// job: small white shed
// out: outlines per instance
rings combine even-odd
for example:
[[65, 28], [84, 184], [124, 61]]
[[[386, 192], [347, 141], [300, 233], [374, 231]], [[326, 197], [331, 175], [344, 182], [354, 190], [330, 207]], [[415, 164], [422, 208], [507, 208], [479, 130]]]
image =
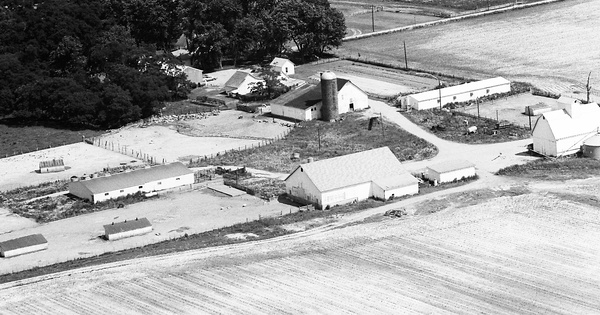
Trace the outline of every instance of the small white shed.
[[129, 237], [145, 234], [151, 232], [153, 229], [152, 225], [147, 218], [136, 218], [135, 220], [113, 223], [109, 225], [104, 225], [105, 233], [105, 238], [108, 240], [116, 240], [124, 238]]
[[271, 68], [275, 71], [279, 72], [286, 75], [291, 75], [295, 74], [295, 64], [288, 59], [284, 58], [275, 57], [271, 63], [270, 64]]
[[26, 236], [5, 241], [0, 243], [0, 256], [6, 258], [34, 252], [44, 250], [48, 248], [48, 243], [42, 234], [35, 234]]
[[466, 178], [472, 177], [476, 175], [475, 166], [474, 164], [468, 161], [464, 160], [453, 160], [451, 161], [447, 161], [430, 166], [426, 167], [426, 178], [432, 181], [439, 183], [444, 183], [451, 182], [455, 180], [460, 180]]

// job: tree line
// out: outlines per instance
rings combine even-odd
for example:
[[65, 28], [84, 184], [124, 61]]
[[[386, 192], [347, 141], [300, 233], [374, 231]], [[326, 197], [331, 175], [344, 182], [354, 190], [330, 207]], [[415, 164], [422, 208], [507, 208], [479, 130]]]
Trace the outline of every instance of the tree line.
[[175, 67], [180, 62], [168, 53], [181, 35], [185, 34], [193, 65], [206, 70], [217, 68], [226, 60], [237, 61], [260, 60], [284, 53], [287, 43], [294, 43], [301, 58], [307, 58], [340, 44], [345, 30], [343, 15], [331, 8], [326, 0], [99, 0], [0, 0], [0, 118], [26, 124], [52, 122], [64, 125], [94, 128], [113, 128], [157, 113], [164, 102], [187, 97], [191, 87], [184, 74]]

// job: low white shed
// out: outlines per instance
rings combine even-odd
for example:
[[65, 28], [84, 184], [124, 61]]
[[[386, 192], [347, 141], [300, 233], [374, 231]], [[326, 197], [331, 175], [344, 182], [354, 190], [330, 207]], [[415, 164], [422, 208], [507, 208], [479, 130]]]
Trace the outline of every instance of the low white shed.
[[476, 175], [475, 166], [474, 164], [468, 161], [464, 160], [453, 160], [451, 161], [447, 161], [430, 166], [427, 167], [426, 172], [426, 178], [432, 181], [439, 183], [444, 183], [451, 182], [455, 180], [460, 180], [464, 178], [472, 177]]
[[48, 248], [48, 243], [42, 234], [35, 234], [26, 236], [5, 241], [0, 243], [0, 257], [11, 257], [15, 256], [34, 252], [44, 250]]
[[135, 220], [113, 223], [109, 225], [104, 225], [105, 233], [105, 238], [108, 240], [116, 240], [128, 237], [145, 234], [151, 232], [153, 229], [152, 225], [147, 218], [136, 218]]

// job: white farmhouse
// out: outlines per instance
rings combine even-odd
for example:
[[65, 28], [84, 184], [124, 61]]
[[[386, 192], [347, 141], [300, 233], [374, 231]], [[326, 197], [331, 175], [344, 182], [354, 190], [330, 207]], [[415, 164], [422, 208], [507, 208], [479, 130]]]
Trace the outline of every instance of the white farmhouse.
[[110, 176], [98, 177], [86, 180], [76, 181], [69, 183], [69, 192], [77, 197], [88, 200], [95, 203], [117, 198], [138, 193], [149, 193], [172, 188], [194, 184], [194, 173], [179, 162], [169, 164], [157, 166], [145, 169], [134, 170], [130, 172], [120, 173]]
[[[308, 121], [322, 118], [322, 109], [323, 103], [322, 88], [323, 80], [317, 85], [304, 85], [281, 96], [275, 99], [270, 102], [272, 114], [279, 116], [301, 121]], [[361, 89], [349, 80], [334, 77], [337, 88], [337, 99], [329, 101], [334, 103], [338, 106], [334, 110], [339, 114], [367, 108], [369, 106], [368, 101], [368, 95]]]
[[447, 161], [426, 167], [426, 178], [437, 183], [444, 183], [451, 182], [455, 180], [460, 180], [464, 178], [472, 177], [476, 175], [475, 166], [474, 164], [468, 161], [464, 160], [455, 160], [451, 161]]
[[236, 71], [229, 80], [225, 83], [224, 90], [228, 95], [238, 94], [242, 95], [250, 94], [254, 84], [261, 82], [266, 82], [262, 79], [250, 73], [242, 71]]
[[290, 59], [276, 57], [273, 60], [270, 64], [271, 68], [275, 71], [283, 74], [287, 76], [287, 75], [291, 75], [295, 74], [295, 67], [294, 63], [289, 60]]
[[585, 140], [597, 134], [600, 130], [600, 108], [597, 103], [582, 104], [578, 101], [574, 101], [566, 105], [565, 109], [556, 110], [544, 113], [537, 119], [532, 131], [533, 143], [533, 151], [546, 156], [561, 156], [573, 154], [579, 151]]
[[321, 208], [359, 201], [373, 197], [381, 199], [386, 199], [419, 193], [418, 180], [408, 173], [388, 147], [384, 147], [375, 149], [300, 165], [285, 179], [286, 192], [293, 197]]
[[471, 101], [484, 96], [502, 93], [510, 92], [511, 88], [510, 84], [511, 82], [501, 77], [498, 77], [444, 88], [404, 96], [400, 98], [401, 108], [406, 109], [413, 108], [411, 109], [422, 110], [442, 107], [449, 103]]

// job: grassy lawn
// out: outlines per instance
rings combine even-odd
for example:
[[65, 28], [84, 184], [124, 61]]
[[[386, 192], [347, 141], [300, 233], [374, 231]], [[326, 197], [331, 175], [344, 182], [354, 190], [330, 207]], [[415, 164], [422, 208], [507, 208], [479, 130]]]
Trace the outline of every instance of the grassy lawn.
[[[459, 112], [452, 112], [445, 110], [433, 109], [419, 111], [415, 110], [403, 113], [410, 120], [421, 127], [430, 131], [440, 138], [455, 142], [473, 144], [496, 143], [529, 138], [531, 135], [529, 129], [513, 125], [509, 125], [504, 128], [496, 130], [496, 120], [483, 118], [472, 117]], [[468, 121], [468, 126], [477, 126], [477, 132], [467, 135], [467, 126], [464, 120]]]
[[38, 126], [16, 126], [0, 124], [0, 158], [2, 158], [18, 154], [26, 153], [51, 147], [61, 146], [66, 144], [70, 144], [82, 141], [82, 136], [89, 138], [101, 135], [104, 131], [86, 130], [76, 130], [60, 129]]
[[588, 158], [568, 157], [563, 158], [549, 159], [541, 159], [532, 161], [522, 165], [515, 165], [507, 167], [498, 171], [497, 175], [527, 178], [539, 180], [547, 180], [554, 181], [559, 180], [582, 179], [588, 178], [596, 176], [600, 176], [600, 161]]
[[[287, 137], [267, 145], [238, 152], [230, 152], [226, 154], [199, 161], [190, 167], [217, 165], [233, 165], [244, 166], [276, 172], [290, 172], [309, 157], [319, 160], [343, 155], [385, 146], [389, 146], [400, 161], [409, 160], [420, 160], [432, 157], [437, 154], [437, 147], [407, 132], [393, 124], [386, 123], [383, 133], [380, 125], [375, 125], [372, 130], [368, 131], [368, 119], [359, 113], [343, 114], [343, 120], [333, 123], [318, 121], [302, 122], [289, 133]], [[300, 153], [300, 160], [292, 160], [293, 153]]]

